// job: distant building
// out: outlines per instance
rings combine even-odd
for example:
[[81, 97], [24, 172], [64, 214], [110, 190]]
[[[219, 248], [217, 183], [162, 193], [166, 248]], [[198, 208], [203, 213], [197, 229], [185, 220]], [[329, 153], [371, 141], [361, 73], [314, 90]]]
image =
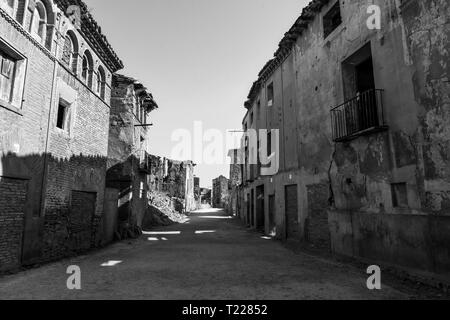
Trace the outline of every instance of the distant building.
[[212, 200], [212, 204], [213, 208], [218, 208], [227, 209], [229, 204], [229, 180], [225, 177], [221, 175], [221, 176], [213, 180]]
[[197, 209], [199, 209], [201, 205], [201, 193], [200, 182], [200, 178], [198, 177], [194, 177], [194, 196], [196, 204]]
[[201, 188], [201, 204], [204, 205], [212, 205], [212, 190], [207, 188]]
[[243, 162], [241, 158], [241, 149], [233, 149], [229, 151], [229, 156], [231, 160], [230, 165], [230, 190], [228, 208], [229, 213], [237, 216], [240, 212], [240, 207], [242, 204], [240, 197], [240, 190], [242, 183], [242, 176]]
[[194, 169], [196, 165], [191, 161], [178, 161], [166, 159], [165, 158], [166, 174], [163, 181], [163, 191], [167, 192], [170, 196], [178, 198], [184, 201], [184, 206], [183, 211], [187, 213], [194, 211], [197, 208], [195, 200], [194, 189]]

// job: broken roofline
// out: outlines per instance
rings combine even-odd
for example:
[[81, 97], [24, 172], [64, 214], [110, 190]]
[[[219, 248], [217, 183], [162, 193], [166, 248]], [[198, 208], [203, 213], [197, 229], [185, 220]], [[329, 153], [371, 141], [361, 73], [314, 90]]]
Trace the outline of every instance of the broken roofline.
[[102, 32], [100, 27], [89, 11], [87, 5], [81, 0], [54, 0], [54, 2], [67, 17], [67, 9], [72, 5], [78, 6], [81, 11], [81, 27], [79, 31], [85, 39], [89, 41], [92, 47], [105, 62], [112, 72], [116, 72], [124, 67], [123, 63], [119, 58], [105, 36]]
[[248, 95], [248, 99], [244, 104], [245, 108], [250, 109], [265, 79], [267, 79], [273, 72], [285, 59], [290, 53], [297, 40], [308, 27], [310, 23], [322, 9], [326, 5], [332, 0], [313, 0], [303, 9], [300, 16], [289, 30], [284, 36], [280, 42], [277, 50], [274, 54], [274, 58], [268, 61], [259, 73], [258, 78], [253, 84]]
[[134, 85], [134, 88], [136, 93], [139, 97], [143, 98], [143, 102], [146, 107], [147, 107], [149, 111], [152, 111], [160, 107], [159, 106], [154, 99], [152, 94], [140, 81], [136, 79], [122, 74], [114, 73], [113, 76], [116, 80], [117, 81], [127, 82], [130, 84]]

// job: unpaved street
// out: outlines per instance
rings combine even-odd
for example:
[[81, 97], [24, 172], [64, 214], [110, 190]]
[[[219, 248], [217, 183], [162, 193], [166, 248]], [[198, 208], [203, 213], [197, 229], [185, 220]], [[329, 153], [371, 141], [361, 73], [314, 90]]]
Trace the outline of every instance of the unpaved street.
[[[278, 242], [265, 239], [259, 234], [245, 229], [238, 221], [226, 216], [221, 211], [211, 210], [193, 214], [188, 223], [149, 231], [140, 240], [115, 244], [103, 250], [84, 256], [48, 265], [10, 276], [0, 277], [0, 299], [181, 299], [383, 299], [408, 298], [407, 295], [384, 285], [381, 291], [369, 291], [366, 287], [366, 279], [361, 270], [302, 254], [296, 254], [285, 248]], [[76, 291], [68, 290], [66, 286], [67, 275], [66, 268], [70, 265], [79, 265], [82, 273], [82, 290]]]

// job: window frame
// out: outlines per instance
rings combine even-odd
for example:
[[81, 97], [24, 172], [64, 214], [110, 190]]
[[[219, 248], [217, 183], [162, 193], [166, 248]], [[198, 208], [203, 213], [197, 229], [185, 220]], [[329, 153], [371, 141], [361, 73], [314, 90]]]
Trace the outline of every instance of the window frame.
[[[72, 104], [71, 104], [63, 98], [59, 97], [58, 103], [57, 107], [58, 107], [56, 114], [56, 118], [55, 127], [59, 132], [63, 132], [65, 134], [70, 135], [71, 133], [72, 111]], [[59, 127], [58, 124], [59, 115], [60, 107], [63, 106], [65, 110], [64, 116], [63, 119], [63, 128]]]
[[[56, 123], [56, 128], [57, 128], [63, 131], [68, 131], [66, 130], [67, 126], [67, 117], [69, 109], [69, 108], [70, 107], [63, 102], [62, 103], [61, 98], [58, 104], [57, 118]], [[61, 117], [60, 118], [61, 108], [63, 111], [63, 113]], [[60, 121], [61, 119], [61, 124], [59, 123]]]
[[[62, 52], [61, 61], [64, 65], [72, 71], [73, 71], [73, 67], [74, 49], [74, 44], [72, 39], [70, 35], [66, 34], [64, 38], [64, 43]], [[70, 43], [70, 50], [67, 46], [68, 43]], [[69, 49], [69, 53], [65, 50]], [[68, 59], [68, 62], [65, 60]]]
[[[21, 53], [8, 43], [5, 39], [0, 36], [0, 51], [2, 52], [2, 56], [4, 55], [10, 58], [9, 59], [14, 61], [14, 65], [12, 73], [12, 78], [11, 91], [10, 96], [8, 101], [0, 98], [0, 106], [20, 114], [23, 107], [26, 77], [28, 64], [28, 59]], [[3, 57], [0, 63], [0, 68], [3, 68]]]
[[[326, 39], [332, 35], [343, 23], [342, 9], [341, 7], [340, 0], [337, 0], [328, 10], [327, 12], [323, 14], [322, 18], [323, 38]], [[327, 21], [332, 21], [333, 19], [333, 14], [334, 14], [338, 13], [332, 11], [338, 11], [335, 9], [338, 9], [340, 23], [336, 25], [333, 28], [333, 23], [329, 26], [326, 25]]]
[[[272, 107], [274, 104], [275, 96], [274, 85], [273, 81], [269, 83], [266, 88], [267, 101], [267, 105], [268, 107]], [[270, 97], [269, 92], [271, 92], [271, 100]]]
[[106, 73], [104, 68], [100, 65], [97, 69], [97, 75], [96, 92], [101, 99], [104, 100], [105, 100], [106, 96]]
[[[95, 69], [94, 63], [94, 59], [89, 49], [86, 49], [83, 54], [82, 58], [81, 73], [81, 79], [84, 84], [91, 90], [95, 93], [96, 89], [94, 85], [94, 80], [93, 78]], [[86, 69], [84, 65], [86, 60]], [[86, 74], [86, 78], [85, 79], [84, 74]]]
[[0, 8], [1, 8], [8, 13], [11, 17], [15, 17], [17, 8], [17, 2], [16, 0], [12, 0], [13, 4], [12, 2], [12, 7], [9, 3], [11, 0], [0, 0], [1, 4], [0, 3]]

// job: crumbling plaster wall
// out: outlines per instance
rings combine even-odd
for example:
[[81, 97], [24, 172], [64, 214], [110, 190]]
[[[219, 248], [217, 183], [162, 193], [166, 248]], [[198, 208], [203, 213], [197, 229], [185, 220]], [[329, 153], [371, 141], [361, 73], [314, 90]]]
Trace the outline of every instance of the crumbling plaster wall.
[[[371, 211], [378, 211], [392, 207], [390, 200], [390, 181], [407, 179], [415, 194], [419, 194], [413, 159], [414, 149], [409, 138], [418, 124], [417, 115], [419, 108], [414, 99], [410, 67], [403, 47], [405, 40], [398, 3], [393, 0], [379, 1], [382, 14], [382, 30], [369, 30], [366, 25], [368, 17], [366, 4], [340, 1], [343, 23], [330, 35], [324, 40], [322, 29], [322, 16], [317, 16], [308, 29], [298, 40], [295, 49], [295, 64], [297, 72], [297, 96], [299, 108], [299, 156], [304, 183], [306, 188], [317, 183], [325, 185], [332, 181], [332, 189], [323, 199], [329, 198], [330, 202], [340, 208], [366, 207]], [[384, 90], [385, 117], [390, 127], [389, 135], [383, 133], [360, 138], [344, 145], [340, 143], [335, 145], [331, 139], [330, 108], [345, 102], [342, 74], [342, 61], [370, 42], [376, 87]], [[398, 159], [393, 159], [395, 146], [400, 147]], [[322, 11], [323, 15], [335, 1], [331, 1]], [[399, 169], [396, 165], [391, 162], [396, 160], [400, 165]], [[324, 187], [319, 190], [327, 191]], [[416, 198], [412, 193], [411, 198]]]
[[450, 3], [445, 0], [433, 0], [429, 1], [411, 1], [404, 6], [403, 17], [407, 42], [413, 73], [412, 79], [415, 100], [421, 107], [418, 117], [419, 126], [414, 137], [419, 149], [420, 155], [423, 159], [423, 174], [420, 178], [424, 180], [424, 187], [421, 194], [421, 199], [425, 209], [435, 213], [450, 215], [450, 83]]
[[115, 75], [113, 78], [109, 136], [107, 186], [118, 189], [121, 197], [125, 197], [127, 193], [131, 194], [131, 201], [126, 206], [122, 205], [121, 211], [129, 224], [133, 226], [141, 227], [143, 218], [147, 207], [147, 193], [149, 189], [147, 175], [140, 170], [141, 150], [146, 150], [146, 143], [147, 132], [146, 128], [138, 126], [141, 124], [136, 115], [136, 109], [138, 104], [134, 82], [127, 78]]
[[[308, 76], [299, 81], [300, 111], [299, 123], [302, 152], [302, 170], [306, 175], [300, 180], [308, 182], [312, 176], [321, 177], [321, 183], [331, 183], [330, 204], [337, 208], [328, 212], [333, 252], [357, 256], [440, 273], [448, 274], [450, 262], [448, 251], [449, 209], [449, 112], [448, 54], [449, 42], [449, 5], [447, 1], [405, 1], [401, 6], [399, 1], [378, 1], [382, 10], [382, 30], [371, 31], [365, 27], [365, 7], [347, 1], [342, 5], [343, 23], [329, 38], [323, 40], [319, 31], [321, 20], [317, 19], [307, 33], [297, 43], [299, 74]], [[369, 41], [371, 46], [376, 87], [384, 90], [385, 119], [390, 130], [354, 139], [349, 142], [332, 144], [331, 140], [329, 109], [344, 102], [343, 89], [340, 66], [344, 60]], [[394, 206], [391, 184], [406, 183], [407, 207]], [[328, 165], [329, 171], [328, 180], [325, 173]], [[321, 91], [321, 85], [327, 90]]]

